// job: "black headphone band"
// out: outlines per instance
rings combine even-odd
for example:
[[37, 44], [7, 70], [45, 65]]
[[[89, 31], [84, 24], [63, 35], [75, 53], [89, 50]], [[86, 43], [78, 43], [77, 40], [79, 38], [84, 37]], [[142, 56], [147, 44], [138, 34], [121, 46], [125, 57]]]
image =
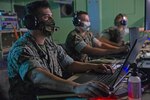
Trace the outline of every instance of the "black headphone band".
[[79, 17], [79, 13], [80, 12], [76, 11], [73, 16], [73, 22], [74, 26], [81, 26], [81, 21]]
[[33, 30], [37, 28], [39, 22], [36, 16], [35, 16], [31, 14], [27, 14], [27, 16], [26, 14], [24, 18], [23, 22], [24, 20], [24, 25], [25, 25], [27, 29]]

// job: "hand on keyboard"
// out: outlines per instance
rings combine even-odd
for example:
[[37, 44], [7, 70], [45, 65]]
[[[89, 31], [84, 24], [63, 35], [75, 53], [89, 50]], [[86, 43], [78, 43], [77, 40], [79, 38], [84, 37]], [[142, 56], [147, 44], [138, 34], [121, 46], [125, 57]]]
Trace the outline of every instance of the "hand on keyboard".
[[108, 69], [107, 68], [106, 74], [113, 74], [114, 72], [112, 70]]
[[115, 72], [109, 69], [106, 70], [108, 71], [104, 71], [100, 72], [95, 70], [90, 70], [89, 72], [98, 74], [102, 73], [100, 74], [113, 74]]
[[74, 87], [74, 91], [77, 95], [78, 93], [78, 96], [83, 97], [94, 97], [101, 96], [106, 97], [110, 95], [109, 87], [106, 85], [100, 82], [96, 81], [93, 81], [83, 84], [78, 85]]
[[107, 74], [112, 73], [114, 72], [114, 71], [110, 65], [108, 64], [99, 64], [91, 70], [89, 70], [95, 73], [107, 73], [105, 74], [109, 73]]

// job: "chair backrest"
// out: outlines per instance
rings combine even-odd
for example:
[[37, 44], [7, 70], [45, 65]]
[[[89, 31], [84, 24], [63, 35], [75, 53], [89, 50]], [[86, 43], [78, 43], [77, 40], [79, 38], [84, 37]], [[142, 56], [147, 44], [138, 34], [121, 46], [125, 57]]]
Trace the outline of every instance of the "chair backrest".
[[9, 91], [9, 86], [8, 73], [7, 69], [0, 69], [0, 100], [9, 100], [8, 89]]

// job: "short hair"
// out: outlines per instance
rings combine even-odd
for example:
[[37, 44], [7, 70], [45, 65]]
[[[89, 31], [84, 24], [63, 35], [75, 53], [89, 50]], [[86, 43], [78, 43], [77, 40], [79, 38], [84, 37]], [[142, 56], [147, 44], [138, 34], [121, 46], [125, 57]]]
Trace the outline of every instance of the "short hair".
[[47, 0], [37, 0], [39, 1], [35, 1], [30, 3], [26, 5], [26, 13], [29, 14], [33, 15], [37, 15], [39, 7], [40, 8], [50, 8], [50, 6]]
[[84, 11], [76, 11], [73, 16], [79, 17], [77, 18], [80, 19], [80, 17], [83, 13], [84, 14], [88, 15], [88, 13]]

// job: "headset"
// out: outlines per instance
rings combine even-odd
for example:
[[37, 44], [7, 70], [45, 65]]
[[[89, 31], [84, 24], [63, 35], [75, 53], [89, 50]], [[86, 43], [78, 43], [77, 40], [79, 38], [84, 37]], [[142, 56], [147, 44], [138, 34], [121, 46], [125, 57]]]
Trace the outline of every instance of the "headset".
[[79, 17], [80, 13], [81, 12], [77, 11], [75, 13], [74, 11], [73, 17], [73, 21], [72, 21], [75, 27], [76, 26], [83, 26], [83, 24], [80, 19]]
[[73, 16], [73, 20], [72, 21], [75, 27], [76, 26], [81, 26], [81, 20], [79, 18], [79, 12], [77, 11], [75, 12], [74, 12]]
[[29, 14], [25, 15], [25, 16], [23, 20], [23, 24], [27, 27], [25, 28], [32, 30], [36, 29], [39, 22], [37, 18], [33, 15]]
[[[33, 30], [38, 28], [40, 22], [39, 21], [36, 16], [29, 14], [25, 15], [25, 16], [23, 20], [23, 23], [26, 27], [28, 29]], [[51, 24], [54, 28], [54, 31], [56, 31], [61, 28], [57, 26], [55, 26], [55, 22]]]
[[[114, 25], [117, 26], [121, 25], [126, 26], [127, 24], [127, 20], [123, 18], [127, 17], [125, 15], [120, 13], [120, 14], [117, 15], [114, 21]], [[119, 20], [121, 16], [121, 21], [118, 21], [118, 18]]]

